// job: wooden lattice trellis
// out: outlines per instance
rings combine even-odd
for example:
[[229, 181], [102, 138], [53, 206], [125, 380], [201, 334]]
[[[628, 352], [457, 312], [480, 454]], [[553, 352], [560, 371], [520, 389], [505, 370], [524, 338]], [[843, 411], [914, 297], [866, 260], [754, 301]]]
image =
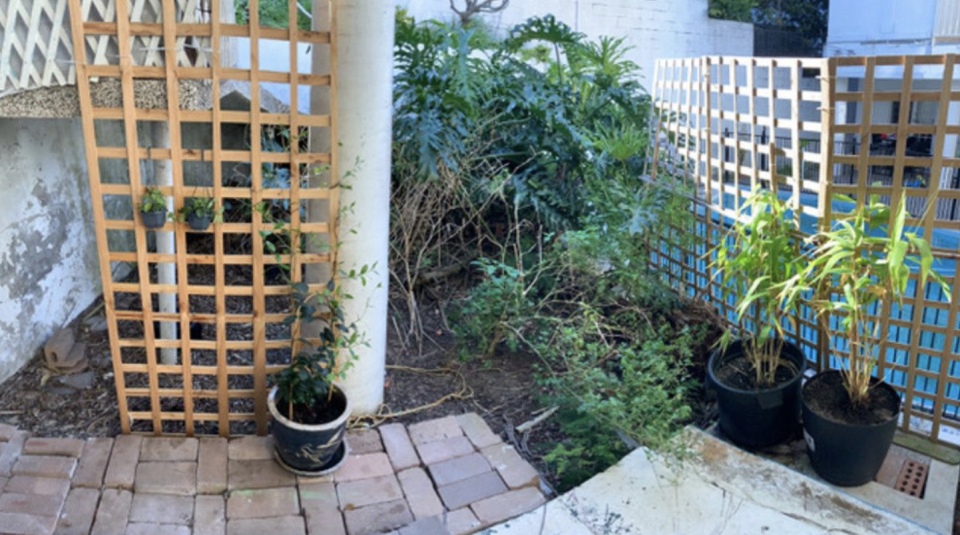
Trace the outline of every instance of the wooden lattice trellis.
[[[864, 57], [799, 59], [709, 57], [658, 62], [654, 94], [657, 136], [669, 139], [655, 147], [655, 172], [671, 175], [688, 185], [694, 199], [695, 227], [666, 234], [651, 259], [669, 283], [690, 295], [698, 295], [712, 302], [723, 318], [735, 318], [732, 300], [723, 298], [722, 283], [710, 273], [707, 251], [722, 238], [725, 228], [739, 217], [738, 208], [755, 187], [777, 188], [782, 198], [790, 200], [804, 233], [828, 228], [839, 214], [848, 213], [874, 194], [894, 205], [904, 198], [910, 215], [907, 225], [930, 241], [938, 258], [937, 269], [951, 285], [951, 300], [935, 282], [920, 289], [915, 277], [902, 306], [889, 302], [870, 311], [882, 330], [879, 373], [903, 395], [902, 430], [951, 444], [960, 445], [960, 253], [960, 96], [955, 56]], [[797, 342], [817, 368], [838, 367], [847, 354], [844, 340], [836, 334], [836, 318], [831, 319], [829, 337], [804, 308], [798, 321]], [[834, 200], [837, 194], [851, 196], [855, 203]]]
[[[288, 28], [260, 28], [258, 0], [249, 0], [249, 26], [221, 23], [216, 16], [200, 24], [172, 2], [163, 1], [156, 22], [139, 22], [136, 1], [110, 2], [94, 21], [82, 0], [68, 0], [74, 48], [108, 37], [116, 47], [118, 60], [102, 66], [92, 57], [77, 58], [77, 77], [107, 320], [123, 431], [171, 434], [235, 434], [251, 430], [264, 435], [268, 420], [266, 398], [269, 375], [283, 368], [290, 360], [289, 328], [282, 325], [290, 304], [288, 284], [271, 276], [279, 262], [290, 266], [293, 281], [301, 281], [309, 265], [330, 272], [331, 252], [274, 256], [267, 243], [278, 238], [257, 207], [264, 206], [275, 216], [289, 221], [289, 228], [330, 244], [336, 244], [337, 189], [328, 177], [337, 176], [335, 154], [310, 152], [306, 139], [307, 129], [326, 130], [336, 140], [333, 115], [299, 113], [298, 86], [307, 85], [324, 92], [335, 110], [334, 72], [310, 73], [310, 66], [298, 66], [298, 43], [308, 43], [335, 57], [334, 32], [297, 30], [297, 0], [289, 0]], [[172, 184], [158, 187], [179, 210], [190, 197], [213, 197], [218, 207], [227, 207], [231, 217], [203, 232], [191, 231], [186, 224], [169, 222], [157, 232], [146, 230], [136, 212], [155, 166], [169, 166]], [[213, 103], [210, 110], [180, 110], [179, 81], [190, 79], [209, 83]], [[120, 79], [123, 106], [115, 109], [93, 107], [89, 82], [92, 77]], [[290, 72], [261, 70], [260, 39], [289, 42]], [[221, 43], [225, 37], [250, 38], [250, 69], [221, 67]], [[152, 79], [165, 81], [165, 109], [139, 109], [134, 96], [135, 80]], [[228, 80], [249, 84], [250, 110], [221, 109], [221, 83]], [[289, 88], [289, 112], [263, 113], [260, 104], [263, 83]], [[138, 125], [165, 125], [168, 139], [158, 148], [143, 144]], [[111, 122], [123, 128], [124, 146], [105, 146], [100, 129]], [[182, 53], [187, 41], [207, 43], [210, 61], [199, 63]], [[265, 131], [288, 131], [289, 144], [280, 148], [260, 142]], [[162, 232], [175, 233], [175, 254], [158, 252], [155, 238]], [[160, 264], [175, 265], [176, 285], [159, 284], [157, 272]], [[161, 339], [155, 322], [177, 323], [181, 335], [178, 339]], [[176, 312], [159, 312], [159, 294], [176, 294]], [[226, 131], [247, 131], [246, 147], [228, 146]], [[128, 277], [114, 281], [111, 266], [126, 262], [134, 268]], [[104, 180], [103, 165], [125, 167], [120, 180]], [[223, 172], [227, 169], [247, 169], [248, 182], [239, 184]], [[177, 364], [161, 364], [158, 354], [165, 348], [177, 351]], [[106, 208], [120, 199], [129, 208], [121, 217]], [[290, 174], [288, 183], [270, 180], [281, 168]], [[183, 136], [187, 132], [207, 132], [198, 143], [193, 134], [188, 147]], [[209, 0], [209, 12], [220, 13], [220, 0]], [[200, 339], [194, 339], [191, 326], [200, 326]], [[133, 49], [140, 44], [150, 48], [139, 53]], [[119, 244], [134, 242], [130, 250]]]

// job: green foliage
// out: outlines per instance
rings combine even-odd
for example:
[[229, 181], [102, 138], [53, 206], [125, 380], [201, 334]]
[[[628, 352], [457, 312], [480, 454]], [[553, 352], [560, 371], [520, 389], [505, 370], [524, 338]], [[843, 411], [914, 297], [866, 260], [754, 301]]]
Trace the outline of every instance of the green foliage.
[[[333, 278], [319, 290], [311, 290], [309, 285], [291, 276], [291, 264], [295, 256], [301, 253], [305, 236], [286, 222], [274, 219], [266, 202], [255, 207], [266, 223], [272, 225], [272, 229], [258, 231], [266, 250], [273, 255], [290, 290], [292, 307], [289, 315], [282, 322], [289, 327], [292, 357], [290, 365], [275, 375], [275, 383], [278, 389], [278, 406], [288, 406], [288, 417], [293, 419], [294, 406], [315, 407], [329, 401], [334, 391], [332, 385], [339, 380], [343, 380], [356, 359], [356, 347], [363, 342], [354, 322], [347, 320], [343, 308], [345, 300], [351, 298]], [[370, 268], [366, 266], [357, 271], [339, 272], [341, 280], [359, 280], [365, 284]], [[308, 338], [302, 334], [303, 324], [320, 323], [320, 332], [318, 338]]]
[[[946, 283], [933, 269], [934, 258], [929, 244], [920, 236], [906, 229], [906, 201], [903, 197], [895, 213], [876, 196], [871, 196], [866, 204], [838, 220], [832, 229], [821, 232], [807, 239], [813, 248], [807, 255], [807, 267], [782, 285], [783, 299], [796, 299], [803, 294], [813, 294], [812, 305], [821, 321], [826, 322], [831, 314], [839, 316], [841, 333], [847, 338], [849, 350], [846, 369], [842, 369], [845, 387], [854, 405], [863, 404], [869, 391], [871, 378], [879, 356], [880, 322], [872, 321], [868, 316], [873, 305], [891, 301], [901, 304], [913, 270], [919, 273], [918, 294], [923, 291], [930, 280], [940, 285], [949, 300], [950, 290]], [[855, 202], [850, 198], [839, 197], [844, 202]]]
[[710, 0], [708, 12], [710, 17], [741, 22], [753, 22], [753, 10], [759, 6], [757, 0]]
[[141, 211], [144, 213], [150, 213], [167, 212], [167, 202], [166, 198], [160, 190], [156, 188], [146, 188], [141, 203]]
[[561, 423], [561, 430], [566, 438], [565, 442], [549, 443], [543, 459], [552, 469], [557, 477], [556, 485], [559, 492], [574, 488], [594, 475], [605, 470], [617, 462], [632, 450], [610, 426], [591, 415], [578, 409], [576, 405], [570, 402], [561, 405], [556, 417]]
[[530, 317], [534, 311], [533, 303], [527, 296], [527, 290], [524, 286], [521, 272], [514, 267], [488, 259], [482, 259], [474, 263], [482, 275], [481, 281], [471, 289], [469, 298], [452, 311], [453, 329], [458, 338], [462, 358], [467, 358], [478, 353], [485, 357], [492, 356], [500, 343], [504, 342], [511, 351], [519, 350], [520, 343], [510, 326], [510, 321]]
[[[759, 190], [749, 197], [739, 211], [741, 222], [735, 223], [713, 252], [715, 258], [711, 265], [715, 277], [722, 279], [724, 299], [736, 299], [736, 309], [741, 326], [741, 332], [726, 331], [720, 343], [725, 349], [736, 336], [744, 337], [746, 355], [752, 364], [757, 385], [770, 386], [775, 385], [777, 372], [780, 366], [783, 341], [788, 333], [795, 332], [794, 318], [799, 314], [799, 295], [790, 293], [787, 299], [781, 298], [780, 287], [803, 271], [807, 264], [800, 254], [800, 244], [798, 214], [792, 213], [789, 205], [770, 190]], [[743, 323], [747, 320], [755, 322], [754, 329], [747, 329]]]
[[[289, 8], [288, 0], [260, 0], [258, 7], [259, 25], [263, 27], [276, 28], [289, 28]], [[236, 24], [249, 25], [249, 0], [235, 0]], [[302, 30], [311, 30], [311, 20], [298, 9], [297, 18], [297, 27]], [[312, 11], [312, 1], [298, 0], [300, 7], [308, 13]]]

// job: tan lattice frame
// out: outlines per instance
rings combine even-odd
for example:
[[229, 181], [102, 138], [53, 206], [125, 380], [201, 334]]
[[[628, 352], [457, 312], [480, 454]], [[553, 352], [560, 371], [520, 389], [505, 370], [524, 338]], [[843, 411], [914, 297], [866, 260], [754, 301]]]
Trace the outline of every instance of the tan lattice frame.
[[[231, 434], [231, 423], [254, 421], [257, 434], [266, 434], [268, 419], [266, 400], [268, 376], [284, 368], [284, 364], [267, 363], [267, 350], [289, 348], [289, 340], [266, 340], [266, 325], [281, 323], [287, 314], [266, 312], [266, 297], [290, 295], [287, 285], [265, 286], [264, 267], [279, 263], [265, 248], [260, 232], [273, 229], [255, 209], [249, 223], [217, 223], [205, 232], [214, 234], [215, 254], [187, 254], [187, 225], [168, 221], [163, 230], [175, 233], [176, 255], [149, 253], [147, 233], [138, 216], [126, 220], [106, 219], [103, 195], [128, 197], [133, 207], [139, 207], [143, 192], [140, 163], [145, 160], [169, 160], [174, 186], [159, 188], [181, 208], [185, 198], [212, 195], [219, 207], [227, 199], [248, 199], [253, 207], [266, 200], [289, 200], [290, 227], [337, 244], [336, 225], [329, 221], [300, 221], [301, 201], [326, 200], [330, 214], [339, 214], [337, 187], [327, 182], [321, 187], [301, 187], [301, 169], [337, 176], [336, 154], [301, 152], [295, 141], [286, 152], [263, 152], [259, 141], [262, 124], [288, 126], [294, 134], [302, 128], [329, 128], [335, 140], [335, 116], [298, 113], [298, 85], [323, 86], [330, 90], [331, 109], [335, 109], [334, 73], [298, 74], [297, 45], [302, 42], [324, 47], [336, 57], [335, 33], [297, 30], [297, 0], [289, 0], [289, 29], [259, 27], [258, 0], [249, 0], [249, 26], [222, 24], [216, 16], [206, 23], [184, 23], [176, 14], [173, 2], [164, 2], [160, 23], [131, 23], [130, 3], [119, 1], [113, 20], [87, 21], [80, 0], [69, 0], [74, 49], [79, 49], [88, 35], [110, 35], [118, 45], [119, 61], [116, 65], [89, 65], [85, 58], [77, 63], [77, 78], [110, 345], [115, 373], [122, 431], [130, 433], [133, 423], [149, 422], [148, 429], [133, 430], [168, 435], [163, 423], [175, 422], [187, 436], [212, 431], [225, 436]], [[289, 42], [291, 72], [261, 71], [258, 46], [251, 46], [250, 70], [221, 68], [221, 37], [249, 37], [252, 43], [267, 39]], [[122, 121], [126, 140], [137, 140], [137, 122], [162, 121], [169, 125], [169, 148], [146, 149], [128, 141], [125, 147], [103, 147], [96, 144], [95, 121], [105, 119]], [[207, 67], [185, 65], [177, 47], [163, 47], [161, 66], [137, 65], [138, 55], [131, 55], [131, 43], [142, 36], [152, 36], [160, 46], [191, 36], [204, 39], [212, 47]], [[212, 95], [212, 109], [206, 112], [179, 109], [179, 80], [208, 81]], [[122, 109], [93, 108], [89, 82], [92, 77], [121, 79]], [[143, 79], [165, 80], [167, 109], [136, 109], [133, 81]], [[220, 109], [221, 82], [229, 79], [250, 82], [250, 111], [230, 111]], [[261, 82], [289, 84], [291, 104], [287, 113], [261, 113]], [[213, 134], [211, 149], [184, 149], [181, 145], [181, 125], [185, 123], [209, 124]], [[183, 162], [212, 162], [212, 188], [184, 186]], [[252, 184], [247, 188], [223, 187], [222, 162], [250, 163]], [[250, 150], [223, 150], [222, 124], [249, 124]], [[290, 164], [290, 189], [264, 188], [262, 163]], [[332, 265], [332, 253], [283, 255], [278, 261], [292, 266], [293, 280], [300, 281], [302, 264]], [[130, 184], [102, 183], [99, 164], [101, 159], [126, 160]], [[164, 286], [150, 282], [149, 263], [176, 263], [177, 286]], [[133, 231], [136, 243], [135, 253], [111, 251], [107, 236], [110, 230]], [[226, 286], [224, 272], [227, 265], [252, 266], [252, 286]], [[252, 242], [251, 255], [224, 254], [224, 237], [229, 234], [247, 235]], [[213, 286], [188, 284], [188, 266], [216, 266]], [[111, 264], [119, 262], [136, 263], [138, 282], [113, 282]], [[153, 321], [177, 322], [183, 334], [178, 341], [155, 338]], [[178, 305], [176, 314], [154, 312], [152, 305], [157, 293], [176, 293]], [[253, 314], [227, 314], [226, 298], [233, 296], [251, 297]], [[188, 334], [191, 321], [215, 326], [216, 340], [192, 340]], [[115, 294], [123, 291], [139, 295], [142, 310], [116, 310]], [[201, 314], [190, 311], [190, 296], [214, 296], [216, 312]], [[227, 340], [227, 324], [251, 324], [252, 340]], [[143, 339], [119, 338], [118, 321], [140, 322]], [[158, 349], [167, 347], [179, 349], [179, 365], [158, 364]], [[195, 351], [216, 351], [216, 365], [194, 365]], [[194, 390], [193, 376], [217, 377], [216, 389]], [[251, 362], [238, 365], [228, 360], [231, 351], [252, 351]], [[231, 400], [253, 400], [253, 412], [232, 412]], [[127, 374], [148, 374], [148, 386], [127, 386]], [[230, 388], [229, 377], [252, 377], [252, 388]], [[161, 388], [159, 375], [182, 378], [180, 388]], [[149, 410], [131, 410], [131, 398], [149, 398]], [[198, 400], [216, 400], [216, 411], [195, 411]], [[130, 362], [125, 350], [145, 352], [145, 362]], [[220, 13], [220, 0], [210, 0], [211, 13]], [[165, 403], [180, 410], [165, 410]]]
[[[710, 57], [659, 61], [653, 92], [657, 137], [668, 136], [668, 144], [655, 144], [653, 176], [671, 174], [692, 188], [696, 222], [694, 229], [678, 229], [664, 237], [651, 259], [667, 281], [681, 291], [711, 301], [723, 318], [731, 317], [732, 307], [722, 300], [721, 285], [706, 266], [705, 254], [720, 238], [725, 226], [738, 217], [736, 207], [754, 186], [788, 188], [795, 211], [817, 218], [817, 228], [826, 229], [835, 217], [831, 200], [835, 194], [852, 195], [860, 205], [872, 193], [897, 204], [904, 195], [913, 216], [907, 226], [922, 227], [924, 237], [931, 241], [933, 228], [960, 233], [960, 220], [941, 211], [943, 203], [960, 198], [960, 192], [942, 178], [942, 171], [960, 168], [960, 159], [943, 157], [946, 135], [960, 135], [960, 124], [950, 123], [949, 106], [960, 106], [960, 93], [953, 90], [956, 55], [940, 56], [859, 57], [816, 59]], [[960, 363], [960, 355], [952, 349], [960, 343], [957, 333], [960, 296], [960, 261], [948, 279], [953, 293], [950, 303], [944, 301], [937, 286], [930, 286], [920, 295], [909, 294], [899, 315], [889, 302], [874, 317], [882, 326], [880, 373], [905, 379], [904, 386], [895, 385], [905, 399], [901, 430], [956, 445], [960, 430], [959, 400], [946, 395], [947, 388], [960, 389]], [[821, 370], [846, 356], [845, 349], [828, 348], [824, 330], [804, 312], [798, 341]], [[902, 73], [899, 91], [874, 91], [877, 67], [894, 67]], [[912, 87], [916, 67], [939, 69], [940, 90], [917, 91]], [[911, 124], [911, 102], [937, 102], [937, 117], [933, 125]], [[900, 102], [900, 113], [895, 124], [872, 124], [873, 107], [876, 102]], [[907, 157], [907, 138], [912, 135], [933, 135], [932, 157]], [[896, 135], [894, 155], [871, 155], [871, 136], [876, 134]], [[789, 103], [789, 117], [773, 117], [757, 108], [761, 100], [773, 98]], [[765, 69], [784, 69], [790, 83], [776, 87], [756, 83]], [[905, 168], [928, 168], [930, 179], [925, 187], [908, 186], [903, 178]], [[774, 167], [758, 165], [757, 157], [774, 154], [793, 163], [784, 177]], [[853, 103], [860, 107], [861, 121], [847, 124], [837, 113], [838, 103]], [[757, 143], [757, 128], [765, 125], [770, 130], [782, 129], [789, 134], [766, 146]], [[879, 165], [893, 170], [891, 185], [871, 185], [871, 170]], [[837, 136], [852, 136], [858, 149], [853, 156], [837, 149]], [[750, 135], [748, 140], [718, 134], [726, 121]], [[800, 80], [804, 69], [817, 73], [819, 90], [801, 87]], [[862, 79], [861, 91], [839, 91], [837, 81], [842, 78]], [[851, 166], [857, 172], [854, 184], [838, 183], [841, 165]], [[960, 251], [934, 246], [937, 257], [946, 261], [958, 261]], [[801, 106], [817, 104], [819, 120], [799, 114]], [[818, 142], [820, 151], [803, 150], [801, 138]], [[816, 198], [815, 206], [800, 206], [801, 192]], [[890, 338], [902, 328], [908, 333], [908, 344]], [[722, 203], [721, 191], [737, 200], [735, 206]], [[934, 384], [935, 393], [922, 392], [918, 383]], [[886, 358], [892, 350], [901, 352], [892, 362]], [[724, 172], [737, 178], [724, 184]], [[810, 165], [816, 174], [802, 173]], [[936, 203], [933, 209], [923, 210], [931, 201]], [[933, 315], [936, 325], [923, 319]], [[858, 72], [838, 75], [844, 69]], [[739, 68], [742, 75], [730, 77]]]

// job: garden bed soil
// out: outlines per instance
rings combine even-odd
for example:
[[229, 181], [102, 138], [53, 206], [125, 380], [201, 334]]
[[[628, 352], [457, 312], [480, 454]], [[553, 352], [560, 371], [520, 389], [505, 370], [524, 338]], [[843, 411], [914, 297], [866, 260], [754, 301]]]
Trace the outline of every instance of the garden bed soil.
[[754, 391], [772, 389], [793, 379], [797, 373], [796, 369], [781, 363], [778, 367], [775, 376], [775, 381], [773, 385], [762, 385], [757, 382], [754, 367], [748, 357], [742, 355], [723, 361], [714, 371], [717, 378], [721, 383], [731, 388], [747, 391]]
[[824, 375], [815, 381], [808, 382], [804, 389], [804, 400], [808, 407], [818, 415], [832, 421], [852, 425], [874, 425], [889, 421], [897, 416], [900, 403], [899, 397], [888, 389], [884, 388], [870, 388], [866, 402], [859, 406], [855, 406], [851, 401], [842, 383], [840, 374], [832, 373]]

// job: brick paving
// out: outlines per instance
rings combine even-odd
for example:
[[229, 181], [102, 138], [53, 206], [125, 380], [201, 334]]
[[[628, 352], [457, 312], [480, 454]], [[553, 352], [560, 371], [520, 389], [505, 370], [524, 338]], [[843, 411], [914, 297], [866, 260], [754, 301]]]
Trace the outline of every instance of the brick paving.
[[412, 424], [387, 424], [378, 429], [348, 432], [351, 455], [336, 474], [321, 478], [298, 477], [282, 470], [274, 460], [271, 437], [211, 438], [181, 438], [126, 436], [83, 440], [38, 438], [0, 423], [0, 535], [262, 535], [266, 533], [281, 535], [465, 535], [531, 511], [545, 502], [536, 470], [473, 413]]

